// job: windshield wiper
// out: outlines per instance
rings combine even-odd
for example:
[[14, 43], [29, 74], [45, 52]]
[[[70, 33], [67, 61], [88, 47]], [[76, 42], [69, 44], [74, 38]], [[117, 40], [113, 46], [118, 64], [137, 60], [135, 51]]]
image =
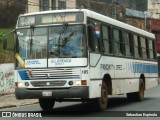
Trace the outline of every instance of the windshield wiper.
[[[62, 30], [60, 31], [60, 35], [59, 35], [59, 41], [64, 39], [63, 39], [65, 36], [64, 36], [67, 30], [68, 27], [68, 23], [64, 23], [63, 26]], [[62, 38], [62, 37], [64, 37]]]
[[32, 51], [33, 40], [33, 36], [35, 27], [34, 25], [30, 25], [31, 38], [30, 39], [30, 54]]
[[77, 32], [72, 31], [74, 32], [72, 32], [66, 37], [65, 37], [63, 41], [61, 42], [63, 42], [62, 46], [63, 45], [67, 44], [76, 33]]
[[65, 40], [65, 34], [67, 30], [68, 26], [68, 23], [64, 23], [63, 26], [62, 31], [61, 29], [58, 42], [59, 46], [58, 44], [59, 53], [60, 55], [60, 47], [63, 46], [65, 45], [60, 43], [63, 42], [64, 38]]

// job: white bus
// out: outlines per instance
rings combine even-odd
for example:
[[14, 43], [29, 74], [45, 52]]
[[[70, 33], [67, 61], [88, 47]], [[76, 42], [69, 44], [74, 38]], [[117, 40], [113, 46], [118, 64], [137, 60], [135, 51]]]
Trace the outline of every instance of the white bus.
[[15, 92], [17, 99], [39, 99], [39, 104], [43, 110], [52, 110], [56, 101], [60, 102], [67, 101], [80, 101], [85, 102], [92, 101], [96, 109], [101, 110], [106, 110], [108, 99], [108, 95], [115, 95], [126, 94], [129, 100], [138, 101], [142, 101], [144, 98], [144, 91], [158, 85], [158, 69], [155, 46], [155, 35], [132, 26], [102, 15], [92, 11], [84, 9], [73, 9], [71, 10], [59, 10], [31, 13], [20, 15], [17, 22], [15, 33], [15, 54], [16, 58], [15, 69], [15, 83], [16, 87]]

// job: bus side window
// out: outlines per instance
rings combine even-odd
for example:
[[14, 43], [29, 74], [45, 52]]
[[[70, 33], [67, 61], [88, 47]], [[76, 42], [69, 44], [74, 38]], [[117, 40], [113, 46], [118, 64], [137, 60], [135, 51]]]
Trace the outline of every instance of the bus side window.
[[156, 56], [156, 51], [155, 44], [155, 40], [152, 40], [153, 52], [153, 58], [154, 56], [153, 60], [154, 59], [158, 58]]
[[96, 25], [95, 27], [94, 36], [95, 50], [96, 53], [99, 53], [101, 50], [102, 45], [101, 42], [101, 38], [100, 29], [99, 25]]
[[112, 29], [108, 26], [104, 26], [103, 24], [102, 29], [102, 36], [104, 48], [104, 53], [111, 54], [112, 52], [111, 41], [110, 37], [111, 39], [110, 34], [110, 29]]
[[113, 29], [113, 47], [114, 49], [113, 50], [115, 55], [123, 55], [124, 50], [123, 49], [123, 45], [122, 36], [122, 32], [121, 31], [117, 29]]
[[141, 45], [142, 51], [142, 55], [143, 59], [146, 59], [147, 58], [146, 47], [146, 41], [144, 37], [140, 37]]
[[126, 32], [125, 31], [123, 35], [124, 35], [125, 51], [125, 55], [128, 57], [131, 57], [133, 54], [133, 39], [131, 33]]
[[134, 55], [134, 47], [133, 34], [131, 32], [129, 35], [130, 42], [129, 40], [130, 47], [130, 51], [132, 58]]
[[95, 51], [94, 37], [94, 26], [88, 26], [88, 38], [89, 46], [91, 51]]
[[154, 58], [154, 43], [153, 45], [154, 41], [152, 40], [148, 40], [149, 46], [149, 55], [151, 60], [155, 59]]
[[102, 47], [101, 40], [100, 26], [100, 22], [93, 20], [89, 20], [88, 23], [89, 27], [88, 25], [88, 32], [89, 46], [91, 51], [96, 53], [100, 53]]
[[142, 58], [142, 53], [141, 40], [139, 35], [138, 38], [138, 50], [139, 58]]
[[140, 58], [140, 54], [138, 53], [140, 53], [140, 49], [138, 37], [137, 35], [133, 35], [134, 44], [134, 48], [135, 58]]
[[147, 59], [149, 59], [150, 58], [149, 53], [149, 41], [146, 37], [145, 41], [146, 45], [146, 51]]

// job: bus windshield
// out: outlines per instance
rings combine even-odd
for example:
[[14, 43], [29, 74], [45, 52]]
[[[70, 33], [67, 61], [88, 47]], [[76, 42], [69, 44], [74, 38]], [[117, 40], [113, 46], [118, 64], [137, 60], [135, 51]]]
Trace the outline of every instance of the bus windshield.
[[84, 33], [84, 25], [73, 25], [63, 24], [65, 25], [54, 26], [48, 27], [32, 28], [21, 29], [17, 29], [17, 37], [16, 48], [18, 48], [16, 52], [17, 53], [18, 53], [21, 58], [25, 61], [26, 60], [33, 59], [62, 58], [85, 58], [86, 56], [86, 43]]
[[48, 43], [49, 51], [49, 58], [58, 57], [64, 57], [69, 58], [67, 57], [74, 58], [81, 57], [85, 57], [85, 45], [86, 45], [84, 41], [84, 26], [80, 25], [68, 26], [67, 24], [63, 26], [58, 26], [50, 27], [49, 30], [49, 45]]

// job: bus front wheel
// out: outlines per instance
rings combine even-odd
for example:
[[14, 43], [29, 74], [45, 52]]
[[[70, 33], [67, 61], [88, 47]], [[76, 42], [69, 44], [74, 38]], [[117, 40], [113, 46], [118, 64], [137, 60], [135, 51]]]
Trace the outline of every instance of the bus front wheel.
[[40, 98], [39, 100], [39, 104], [42, 109], [46, 111], [54, 110], [53, 109], [55, 103], [55, 100], [54, 99], [44, 98]]
[[100, 98], [96, 98], [94, 102], [94, 104], [96, 108], [98, 111], [102, 111], [106, 110], [108, 102], [108, 89], [106, 84], [104, 83], [106, 82], [102, 82], [101, 91], [101, 97]]

